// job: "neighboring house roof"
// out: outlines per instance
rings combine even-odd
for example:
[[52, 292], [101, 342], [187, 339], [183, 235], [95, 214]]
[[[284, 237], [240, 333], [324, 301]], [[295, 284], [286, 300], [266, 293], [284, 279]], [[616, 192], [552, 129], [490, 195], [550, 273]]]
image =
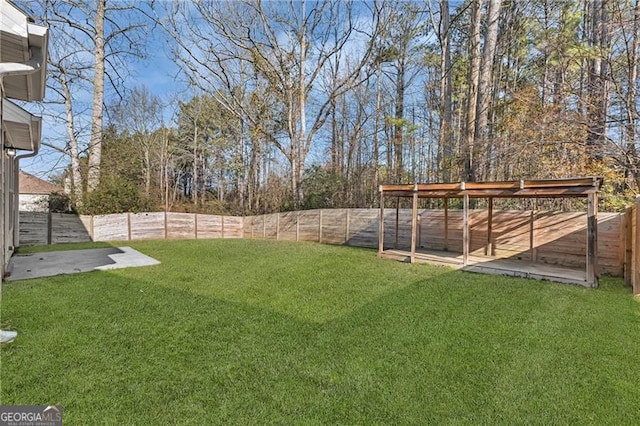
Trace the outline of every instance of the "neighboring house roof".
[[19, 194], [39, 194], [46, 195], [52, 192], [57, 192], [61, 193], [64, 192], [63, 188], [41, 179], [37, 177], [27, 173], [20, 170], [19, 175]]

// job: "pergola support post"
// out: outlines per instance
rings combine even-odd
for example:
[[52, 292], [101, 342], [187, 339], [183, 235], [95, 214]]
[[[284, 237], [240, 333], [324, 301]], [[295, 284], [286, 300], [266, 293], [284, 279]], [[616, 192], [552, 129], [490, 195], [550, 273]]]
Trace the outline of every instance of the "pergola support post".
[[493, 208], [493, 200], [492, 196], [488, 200], [487, 224], [487, 240], [486, 253], [484, 253], [488, 256], [493, 256], [494, 254], [493, 250], [492, 235], [492, 230]]
[[469, 249], [469, 194], [465, 191], [463, 195], [463, 264], [464, 266], [468, 265]]
[[378, 255], [381, 255], [384, 250], [384, 193], [381, 186], [380, 188], [380, 213], [378, 237]]
[[412, 220], [411, 249], [410, 262], [413, 263], [415, 262], [416, 245], [417, 237], [417, 218], [418, 196], [418, 187], [417, 182], [414, 186], [412, 208]]
[[593, 288], [598, 287], [597, 266], [597, 211], [598, 197], [596, 191], [588, 194], [587, 203], [587, 248], [586, 271], [586, 277], [587, 285]]
[[400, 197], [396, 197], [396, 206], [395, 227], [395, 237], [394, 248], [396, 249], [398, 248], [399, 236], [399, 217], [400, 201]]
[[449, 244], [449, 240], [448, 229], [449, 231], [448, 222], [449, 224], [448, 215], [448, 206], [449, 202], [447, 197], [445, 197], [444, 200], [444, 251], [448, 251]]

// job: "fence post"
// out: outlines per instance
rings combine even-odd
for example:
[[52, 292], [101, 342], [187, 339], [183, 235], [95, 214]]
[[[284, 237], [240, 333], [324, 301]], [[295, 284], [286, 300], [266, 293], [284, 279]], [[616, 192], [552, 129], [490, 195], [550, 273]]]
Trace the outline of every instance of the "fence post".
[[322, 243], [322, 239], [323, 223], [323, 209], [320, 209], [319, 214], [319, 243]]
[[47, 217], [47, 245], [51, 245], [52, 243], [52, 214], [49, 210]]
[[296, 211], [296, 241], [299, 241], [299, 221], [300, 211]]
[[531, 210], [530, 215], [529, 221], [530, 241], [530, 253], [531, 261], [533, 262], [537, 261], [537, 245], [535, 233], [535, 216], [536, 214], [534, 210]]
[[[131, 217], [131, 213], [129, 211], [127, 214], [127, 231], [128, 241], [131, 241], [132, 237]], [[166, 237], [166, 231], [165, 233], [165, 239]], [[166, 230], [166, 225], [165, 228]]]
[[198, 239], [198, 214], [196, 213], [194, 213], [194, 234], [195, 239]]
[[349, 239], [350, 225], [350, 210], [348, 207], [346, 210], [346, 215], [345, 234], [345, 239], [344, 244], [348, 244]]
[[636, 197], [634, 208], [635, 218], [635, 245], [632, 246], [633, 253], [632, 254], [632, 270], [633, 272], [631, 282], [632, 282], [633, 292], [634, 295], [640, 294], [640, 250], [638, 246], [640, 245], [640, 197]]
[[167, 213], [168, 212], [164, 211], [164, 239], [167, 239], [168, 235], [168, 230], [167, 217]]
[[221, 215], [221, 238], [224, 239], [225, 237], [224, 219], [226, 217], [223, 215]]
[[276, 213], [276, 240], [279, 240], [279, 236], [280, 220], [280, 213]]
[[631, 207], [626, 207], [624, 213], [621, 217], [620, 228], [621, 235], [620, 236], [620, 251], [619, 255], [620, 266], [624, 279], [625, 286], [630, 286], [631, 284], [630, 268], [632, 236], [631, 231], [631, 225], [630, 221], [631, 217]]

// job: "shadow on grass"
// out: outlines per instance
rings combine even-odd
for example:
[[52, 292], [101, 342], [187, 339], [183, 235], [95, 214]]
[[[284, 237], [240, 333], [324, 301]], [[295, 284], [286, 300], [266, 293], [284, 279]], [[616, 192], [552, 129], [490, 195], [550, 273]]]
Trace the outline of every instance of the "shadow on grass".
[[[640, 379], [634, 360], [638, 331], [638, 307], [615, 282], [596, 291], [563, 285], [459, 272], [422, 265], [405, 265], [390, 261], [379, 261], [390, 272], [378, 286], [341, 282], [348, 292], [327, 276], [309, 284], [304, 273], [282, 283], [283, 272], [268, 270], [257, 262], [268, 291], [256, 295], [252, 276], [217, 265], [221, 281], [203, 278], [183, 259], [176, 259], [182, 267], [171, 263], [167, 252], [162, 265], [146, 268], [81, 274], [7, 284], [3, 301], [3, 319], [20, 333], [14, 344], [2, 348], [2, 404], [59, 403], [65, 408], [65, 421], [72, 424], [117, 423], [138, 424], [161, 423], [204, 424], [253, 423], [473, 423], [586, 422], [627, 423], [639, 420], [632, 392]], [[315, 251], [317, 265], [335, 254], [336, 249]], [[234, 245], [224, 245], [228, 252], [221, 257], [234, 256]], [[139, 245], [139, 249], [150, 248], [154, 242]], [[248, 251], [265, 249], [259, 244]], [[212, 254], [210, 261], [221, 260]]]
[[400, 290], [414, 282], [450, 272], [450, 268], [419, 265], [405, 265], [392, 261], [376, 259], [374, 250], [368, 249], [320, 245], [316, 243], [301, 243], [262, 241], [213, 241], [209, 250], [203, 249], [207, 243], [180, 244], [180, 251], [187, 254], [179, 259], [175, 259], [175, 251], [158, 252], [147, 244], [133, 244], [134, 248], [149, 252], [162, 263], [162, 267], [129, 272], [137, 278], [160, 285], [222, 300], [241, 303], [268, 309], [301, 321], [324, 323], [342, 317], [388, 293]]
[[24, 254], [48, 252], [71, 250], [76, 250], [117, 247], [127, 245], [128, 241], [118, 242], [111, 241], [107, 242], [92, 242], [70, 243], [63, 243], [48, 245], [21, 246], [16, 249], [16, 254]]

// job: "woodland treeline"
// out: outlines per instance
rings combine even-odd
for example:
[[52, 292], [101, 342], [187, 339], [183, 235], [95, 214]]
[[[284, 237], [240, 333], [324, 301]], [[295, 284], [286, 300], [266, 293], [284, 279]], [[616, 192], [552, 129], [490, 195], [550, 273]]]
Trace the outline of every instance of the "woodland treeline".
[[[640, 183], [638, 80], [640, 9], [638, 0], [600, 0], [340, 1], [248, 1], [151, 2], [96, 0], [41, 0], [24, 5], [51, 28], [49, 113], [66, 131], [46, 142], [68, 159], [59, 179], [66, 181], [78, 210], [93, 213], [162, 209], [235, 213], [260, 213], [300, 208], [376, 206], [379, 183], [512, 180], [597, 175], [606, 177], [602, 208], [618, 209], [637, 193]], [[145, 60], [151, 36], [160, 37], [180, 70], [178, 77], [188, 89], [185, 93], [153, 94], [153, 87], [127, 85], [131, 60]]]

